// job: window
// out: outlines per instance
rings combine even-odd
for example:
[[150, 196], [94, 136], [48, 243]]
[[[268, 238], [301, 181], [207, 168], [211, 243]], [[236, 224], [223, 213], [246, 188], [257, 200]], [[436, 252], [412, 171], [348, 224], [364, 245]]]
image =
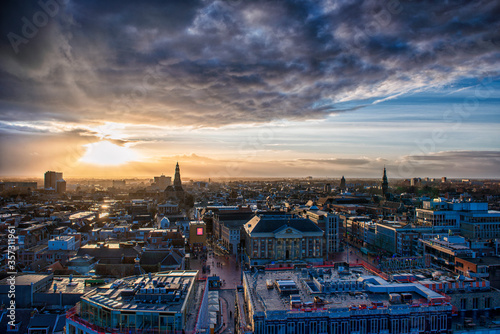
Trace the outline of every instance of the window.
[[359, 321], [357, 320], [351, 320], [350, 323], [350, 330], [351, 332], [355, 332], [359, 331]]
[[305, 334], [305, 323], [303, 322], [299, 322], [297, 328], [298, 326], [297, 330], [297, 334]]
[[485, 300], [485, 308], [491, 308], [491, 297], [486, 297]]
[[420, 331], [424, 331], [426, 328], [426, 323], [425, 318], [424, 316], [420, 316], [419, 319], [419, 329]]
[[392, 328], [391, 332], [394, 333], [399, 333], [400, 331], [399, 327], [400, 323], [399, 324], [399, 319], [393, 319], [391, 323], [392, 324]]
[[408, 319], [401, 319], [401, 333], [404, 334], [408, 333], [409, 332], [408, 323]]
[[294, 322], [291, 322], [287, 323], [287, 334], [295, 334], [295, 324]]
[[460, 303], [461, 306], [460, 306], [462, 310], [466, 310], [467, 306], [467, 299], [465, 298], [461, 298]]
[[320, 327], [319, 332], [322, 333], [327, 333], [327, 322], [325, 321], [321, 321], [320, 323]]
[[380, 330], [388, 330], [388, 320], [387, 318], [384, 318], [380, 319]]
[[262, 321], [258, 321], [256, 322], [255, 323], [255, 334], [264, 334], [263, 329], [263, 323]]
[[365, 334], [367, 331], [367, 320], [365, 319], [361, 319], [359, 322], [359, 329], [360, 333]]
[[415, 316], [413, 316], [412, 318], [411, 316], [410, 323], [410, 327], [412, 332], [419, 328], [419, 323], [418, 325], [419, 317]]
[[281, 324], [277, 325], [277, 334], [285, 334], [285, 326], [284, 324]]
[[337, 322], [332, 322], [331, 325], [331, 334], [339, 334], [338, 331], [338, 329], [339, 327]]
[[275, 326], [273, 325], [267, 325], [267, 334], [275, 334]]
[[476, 297], [474, 297], [472, 303], [472, 308], [474, 309], [478, 309], [478, 298]]
[[378, 331], [378, 325], [379, 319], [371, 319], [371, 332], [373, 333], [377, 333]]
[[438, 321], [437, 317], [438, 319], [437, 315], [432, 315], [430, 321], [431, 319], [431, 330], [435, 331], [436, 330], [438, 329], [438, 324], [437, 319]]
[[443, 330], [447, 329], [447, 316], [445, 315], [441, 315], [440, 318], [440, 329]]
[[345, 334], [349, 333], [348, 323], [347, 321], [343, 321], [341, 324], [340, 330], [340, 334]]
[[310, 327], [310, 334], [317, 334], [317, 323], [316, 321], [312, 321], [309, 323]]

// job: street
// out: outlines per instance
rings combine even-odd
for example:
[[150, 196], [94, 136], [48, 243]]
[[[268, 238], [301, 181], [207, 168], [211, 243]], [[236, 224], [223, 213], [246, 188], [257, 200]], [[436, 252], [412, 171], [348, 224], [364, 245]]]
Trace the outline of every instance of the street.
[[[200, 271], [200, 278], [211, 276], [219, 276], [221, 282], [220, 297], [223, 304], [222, 313], [223, 321], [222, 319], [223, 326], [220, 333], [234, 333], [235, 296], [236, 287], [241, 284], [241, 274], [240, 267], [237, 263], [237, 259], [235, 255], [224, 255], [217, 251], [212, 251], [212, 249], [209, 245], [207, 248], [207, 260], [202, 260], [199, 258], [191, 261], [191, 269]], [[203, 274], [202, 269], [204, 265], [210, 265], [210, 272]], [[190, 330], [194, 329], [195, 321], [189, 321], [190, 326], [186, 329]], [[204, 281], [199, 281], [199, 290], [203, 289]], [[198, 309], [192, 314], [198, 314]], [[199, 308], [199, 302], [197, 306]]]

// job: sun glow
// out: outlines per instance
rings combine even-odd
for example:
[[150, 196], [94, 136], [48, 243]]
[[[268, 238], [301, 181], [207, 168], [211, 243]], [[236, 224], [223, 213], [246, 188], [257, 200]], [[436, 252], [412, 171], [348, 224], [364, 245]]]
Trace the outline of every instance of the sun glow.
[[139, 156], [133, 149], [126, 147], [117, 145], [112, 143], [108, 141], [102, 141], [98, 142], [84, 145], [86, 149], [85, 153], [80, 159], [81, 162], [99, 165], [106, 165], [111, 166], [124, 164], [131, 161], [138, 160]]

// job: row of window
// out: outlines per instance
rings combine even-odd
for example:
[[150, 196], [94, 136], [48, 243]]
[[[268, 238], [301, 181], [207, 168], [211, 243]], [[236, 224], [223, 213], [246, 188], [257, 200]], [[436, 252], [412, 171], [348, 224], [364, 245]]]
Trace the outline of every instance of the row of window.
[[461, 298], [460, 302], [461, 310], [467, 310], [469, 306], [472, 306], [472, 309], [480, 309], [478, 308], [485, 309], [490, 309], [492, 304], [491, 303], [491, 297], [485, 297], [484, 300], [484, 305], [480, 305], [480, 301], [479, 297], [473, 297], [471, 301], [466, 298]]
[[174, 330], [175, 329], [181, 329], [180, 319], [171, 314], [167, 314], [147, 312], [143, 312], [129, 313], [123, 312], [120, 314], [112, 314], [110, 310], [94, 306], [83, 301], [81, 304], [81, 309], [80, 316], [91, 323], [103, 327], [111, 327], [123, 329], [127, 328], [136, 329], [148, 329], [153, 328]]
[[328, 325], [328, 321], [312, 321], [306, 322], [302, 321], [294, 322], [289, 322], [285, 324], [267, 324], [265, 326], [263, 321], [257, 321], [255, 324], [255, 334], [321, 334], [325, 333], [332, 334], [346, 334], [355, 332], [360, 334], [377, 333], [383, 331], [388, 331], [388, 333], [401, 334], [405, 334], [417, 332], [445, 330], [448, 328], [448, 317], [444, 314], [432, 315], [426, 319], [430, 322], [427, 325], [425, 316], [414, 316], [409, 318], [395, 319], [382, 318], [364, 319], [355, 319], [336, 322], [332, 322]]
[[461, 216], [461, 220], [465, 222], [484, 223], [498, 223], [500, 219], [500, 217], [494, 217], [496, 216], [490, 217], [475, 217]]

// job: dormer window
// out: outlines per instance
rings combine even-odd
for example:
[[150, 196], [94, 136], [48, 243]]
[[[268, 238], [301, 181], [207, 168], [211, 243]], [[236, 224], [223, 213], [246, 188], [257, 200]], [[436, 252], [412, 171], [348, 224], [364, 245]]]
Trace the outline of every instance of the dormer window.
[[20, 328], [21, 322], [16, 322], [13, 326], [11, 322], [9, 322], [9, 324], [7, 326], [7, 332], [18, 332]]

